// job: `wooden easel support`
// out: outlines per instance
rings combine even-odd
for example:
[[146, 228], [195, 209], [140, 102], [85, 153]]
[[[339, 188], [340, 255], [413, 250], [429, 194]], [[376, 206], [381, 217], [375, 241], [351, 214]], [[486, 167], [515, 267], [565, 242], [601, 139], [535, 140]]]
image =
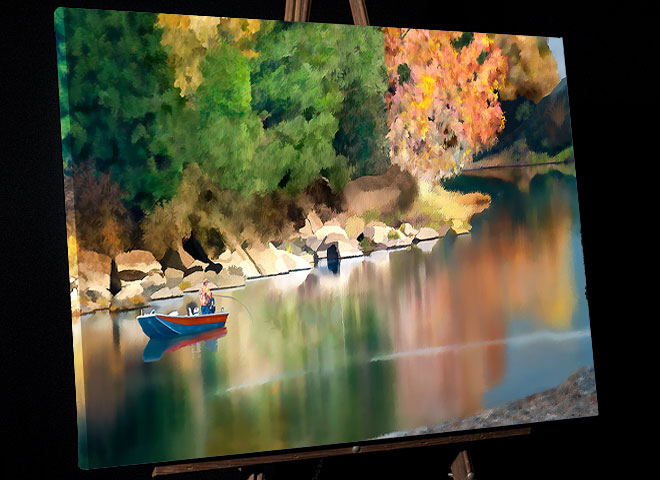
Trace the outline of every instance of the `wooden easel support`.
[[[400, 439], [382, 443], [339, 447], [299, 452], [287, 452], [268, 455], [243, 456], [235, 458], [202, 461], [158, 466], [153, 469], [152, 477], [164, 476], [176, 474], [254, 466], [262, 466], [266, 464], [295, 461], [300, 460], [323, 459], [340, 456], [359, 455], [389, 451], [399, 451], [403, 449], [433, 447], [513, 437], [531, 434], [531, 426], [513, 427], [478, 433], [457, 433], [428, 438]], [[466, 463], [467, 453], [461, 457], [465, 449], [459, 453], [451, 467], [453, 477], [460, 480], [467, 480], [475, 478], [466, 476], [472, 472], [471, 464]], [[465, 476], [460, 478], [460, 461], [463, 461]]]
[[[311, 6], [311, 0], [286, 0], [284, 21], [288, 21], [305, 22], [309, 21]], [[365, 0], [349, 0], [352, 14], [355, 25], [369, 25], [369, 21], [365, 4]]]
[[306, 22], [309, 21], [310, 12], [311, 8], [311, 0], [286, 0], [284, 20], [287, 21]]
[[451, 474], [452, 479], [457, 480], [473, 480], [475, 477], [472, 466], [471, 460], [467, 450], [464, 449], [459, 452], [456, 457], [453, 461], [450, 468], [451, 470]]

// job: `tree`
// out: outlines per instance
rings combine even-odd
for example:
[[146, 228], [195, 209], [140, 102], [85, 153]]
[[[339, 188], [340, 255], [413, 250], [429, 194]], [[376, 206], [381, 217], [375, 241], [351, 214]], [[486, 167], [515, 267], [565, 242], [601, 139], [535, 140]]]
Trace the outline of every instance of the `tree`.
[[62, 19], [66, 41], [66, 66], [68, 70], [68, 95], [71, 153], [74, 165], [93, 161], [98, 172], [110, 172], [125, 193], [126, 205], [146, 211], [159, 200], [169, 198], [175, 191], [185, 159], [181, 156], [184, 130], [189, 123], [184, 100], [174, 86], [174, 75], [167, 63], [167, 54], [161, 44], [161, 32], [155, 29], [156, 14], [143, 13], [73, 9], [62, 9]]
[[252, 110], [251, 103], [250, 70], [247, 59], [234, 45], [222, 41], [210, 47], [200, 64], [200, 71], [204, 79], [195, 92], [195, 98], [192, 103], [199, 113], [198, 155], [200, 166], [220, 188], [234, 190], [244, 194], [267, 193], [275, 189], [280, 178], [273, 178], [272, 174], [265, 165], [259, 165], [255, 158], [258, 147], [262, 144], [264, 135], [262, 123], [258, 116]]
[[264, 138], [256, 153], [256, 167], [265, 173], [262, 178], [266, 191], [281, 188], [291, 196], [302, 190], [322, 175], [328, 178], [333, 188], [340, 190], [348, 180], [347, 158], [335, 152], [333, 141], [339, 128], [338, 115], [341, 109], [343, 96], [338, 84], [339, 60], [333, 49], [337, 41], [332, 25], [309, 25], [285, 23], [270, 23], [262, 26], [255, 50], [260, 54], [252, 60], [252, 106], [262, 120], [264, 128]]
[[500, 90], [500, 99], [505, 100], [514, 100], [520, 96], [524, 97], [536, 103], [551, 92], [559, 82], [559, 74], [556, 61], [548, 45], [546, 37], [495, 34], [489, 36], [507, 59], [509, 68], [506, 80]]
[[162, 44], [168, 48], [168, 60], [175, 70], [175, 86], [181, 89], [181, 96], [192, 97], [203, 79], [200, 65], [209, 48], [215, 45], [222, 39], [237, 47], [245, 57], [252, 57], [257, 55], [251, 48], [253, 36], [260, 30], [261, 20], [170, 14], [158, 14], [158, 26], [163, 29]]
[[382, 175], [390, 165], [389, 154], [390, 145], [387, 139], [387, 110], [385, 104], [385, 97], [388, 87], [387, 67], [385, 63], [383, 34], [382, 29], [375, 27], [360, 27], [337, 25], [331, 27], [336, 33], [333, 49], [339, 61], [337, 77], [338, 85], [344, 97], [340, 111], [338, 112], [339, 128], [333, 142], [336, 151], [347, 158], [352, 178], [368, 175]]
[[61, 138], [62, 144], [62, 154], [63, 168], [66, 175], [72, 176], [72, 163], [70, 142], [71, 138], [70, 135], [71, 130], [68, 91], [68, 86], [69, 76], [66, 55], [66, 41], [65, 34], [64, 13], [65, 9], [61, 7], [54, 12], [55, 23], [58, 83], [60, 115]]
[[134, 246], [136, 238], [136, 227], [121, 199], [122, 192], [117, 183], [112, 180], [109, 173], [97, 173], [87, 164], [76, 164], [73, 168], [73, 180], [75, 187], [75, 223], [76, 239], [81, 248], [87, 249], [112, 256], [121, 253]]
[[471, 160], [474, 154], [494, 144], [505, 121], [498, 99], [498, 90], [506, 81], [507, 60], [486, 34], [389, 28], [385, 28], [385, 57], [388, 68], [389, 90], [386, 99], [389, 108], [388, 121], [391, 146], [391, 160], [421, 178], [431, 181], [454, 173]]

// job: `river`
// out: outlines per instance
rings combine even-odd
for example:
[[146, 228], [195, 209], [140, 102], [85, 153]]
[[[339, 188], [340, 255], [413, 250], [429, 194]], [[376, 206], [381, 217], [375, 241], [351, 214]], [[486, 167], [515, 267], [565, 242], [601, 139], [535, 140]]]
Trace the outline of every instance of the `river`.
[[[179, 345], [149, 343], [136, 320], [137, 311], [114, 314], [104, 311], [83, 316], [73, 327], [80, 432], [79, 453], [82, 468], [154, 462], [352, 442], [468, 415], [556, 386], [579, 367], [593, 364], [575, 178], [570, 166], [558, 168], [531, 167], [474, 172], [446, 181], [445, 188], [490, 193], [492, 206], [474, 218], [472, 233], [418, 244], [406, 250], [376, 252], [367, 257], [323, 264], [310, 271], [250, 281], [243, 288], [216, 292], [216, 302], [230, 312], [226, 330], [210, 334], [211, 339]], [[151, 307], [167, 313], [196, 298], [191, 297], [154, 302]]]

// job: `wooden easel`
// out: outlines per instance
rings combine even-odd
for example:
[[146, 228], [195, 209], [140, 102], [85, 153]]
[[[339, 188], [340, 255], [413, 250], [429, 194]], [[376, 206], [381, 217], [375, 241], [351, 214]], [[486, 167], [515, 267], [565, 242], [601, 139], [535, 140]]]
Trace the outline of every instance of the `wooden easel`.
[[[315, 459], [322, 459], [330, 457], [396, 450], [408, 448], [418, 448], [454, 444], [461, 444], [478, 441], [531, 434], [531, 426], [510, 428], [481, 433], [465, 433], [451, 434], [433, 438], [410, 439], [383, 443], [358, 445], [301, 452], [256, 456], [243, 456], [236, 458], [166, 465], [153, 468], [152, 477], [164, 476], [185, 473], [257, 466], [280, 462]], [[475, 475], [470, 456], [467, 448], [460, 448], [449, 467], [448, 476], [455, 480], [474, 480]], [[284, 21], [309, 22], [311, 0], [286, 0]], [[364, 0], [349, 0], [352, 14], [355, 25], [370, 25]], [[262, 480], [263, 472], [249, 476], [251, 480]]]

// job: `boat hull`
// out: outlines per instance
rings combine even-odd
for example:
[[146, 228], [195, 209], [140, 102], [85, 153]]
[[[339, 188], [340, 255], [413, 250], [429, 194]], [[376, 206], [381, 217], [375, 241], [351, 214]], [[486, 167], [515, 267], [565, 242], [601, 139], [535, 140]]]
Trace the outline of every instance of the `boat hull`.
[[154, 313], [138, 316], [137, 319], [144, 333], [151, 338], [169, 338], [181, 335], [191, 335], [215, 329], [224, 327], [228, 316], [228, 311], [205, 315], [181, 316], [173, 316]]

